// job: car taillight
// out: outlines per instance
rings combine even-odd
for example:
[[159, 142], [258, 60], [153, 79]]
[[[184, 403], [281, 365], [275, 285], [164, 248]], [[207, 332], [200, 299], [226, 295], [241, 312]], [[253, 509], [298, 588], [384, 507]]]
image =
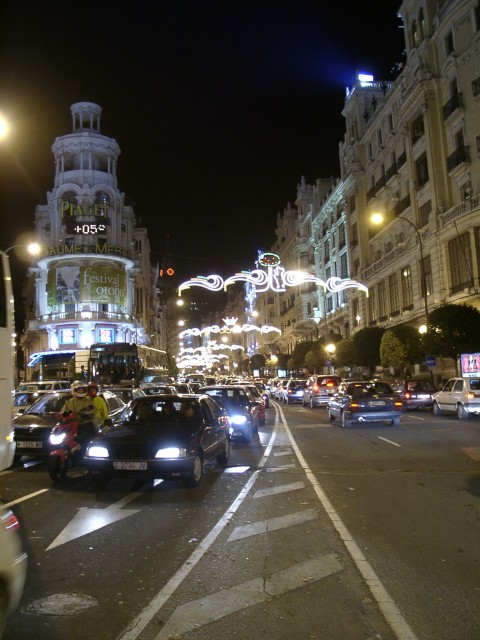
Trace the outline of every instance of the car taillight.
[[313, 391], [316, 392], [320, 389], [319, 388], [318, 385], [314, 385], [313, 387]]
[[397, 410], [402, 411], [403, 409], [403, 404], [401, 400], [395, 400], [394, 403], [394, 410]]
[[411, 397], [413, 395], [409, 392], [405, 392], [404, 397], [407, 399]]
[[292, 393], [292, 390], [290, 389], [289, 388], [287, 392], [290, 394]]
[[2, 521], [5, 529], [18, 531], [20, 528], [20, 524], [17, 518], [11, 511], [7, 511], [2, 517]]
[[349, 406], [350, 411], [354, 412], [359, 410], [360, 408], [360, 407], [359, 403], [355, 402], [351, 402], [350, 401]]
[[467, 395], [467, 399], [475, 399], [473, 398], [477, 397], [475, 393], [471, 392], [468, 392]]
[[334, 387], [334, 384], [330, 382], [329, 382], [325, 385], [328, 387]]

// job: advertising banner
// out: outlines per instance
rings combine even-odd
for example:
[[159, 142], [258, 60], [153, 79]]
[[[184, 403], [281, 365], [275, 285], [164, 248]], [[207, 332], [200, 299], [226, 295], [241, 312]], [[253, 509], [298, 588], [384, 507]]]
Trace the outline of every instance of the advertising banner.
[[49, 306], [54, 306], [67, 303], [90, 303], [120, 305], [124, 306], [126, 302], [127, 292], [126, 272], [117, 268], [96, 265], [87, 267], [73, 266], [56, 268], [49, 271], [47, 283], [47, 302]]
[[462, 377], [478, 377], [480, 374], [480, 353], [473, 353], [469, 354], [463, 354], [460, 356], [461, 364]]

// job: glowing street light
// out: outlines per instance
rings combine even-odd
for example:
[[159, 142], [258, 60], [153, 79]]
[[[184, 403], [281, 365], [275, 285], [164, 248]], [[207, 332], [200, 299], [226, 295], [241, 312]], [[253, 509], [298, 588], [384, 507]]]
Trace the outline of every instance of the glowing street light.
[[32, 242], [28, 244], [19, 244], [13, 245], [9, 247], [3, 251], [7, 256], [11, 250], [18, 248], [26, 248], [29, 254], [33, 256], [40, 254], [41, 250], [41, 245], [36, 242]]
[[1, 140], [5, 139], [8, 135], [10, 127], [8, 122], [5, 117], [1, 114], [0, 115], [0, 140]]

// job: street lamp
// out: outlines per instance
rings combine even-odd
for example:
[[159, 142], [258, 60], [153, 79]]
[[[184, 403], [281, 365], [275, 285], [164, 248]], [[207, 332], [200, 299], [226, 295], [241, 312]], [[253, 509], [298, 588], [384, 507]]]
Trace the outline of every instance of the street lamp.
[[[428, 311], [427, 288], [423, 249], [423, 243], [419, 229], [412, 221], [405, 217], [399, 215], [394, 218], [396, 219], [400, 219], [410, 224], [417, 234], [420, 252], [421, 270], [423, 293], [425, 320], [425, 326], [428, 322]], [[369, 219], [374, 225], [381, 225], [384, 221], [384, 215], [380, 212], [374, 212]], [[426, 327], [420, 327], [420, 333], [426, 333]]]
[[8, 136], [9, 129], [9, 125], [8, 122], [5, 117], [1, 114], [0, 115], [0, 140], [2, 140]]
[[33, 243], [25, 244], [19, 244], [13, 245], [4, 250], [4, 254], [8, 255], [11, 250], [18, 248], [26, 248], [29, 254], [33, 256], [34, 256], [39, 254], [41, 250], [41, 246], [37, 243], [35, 242], [31, 242]]

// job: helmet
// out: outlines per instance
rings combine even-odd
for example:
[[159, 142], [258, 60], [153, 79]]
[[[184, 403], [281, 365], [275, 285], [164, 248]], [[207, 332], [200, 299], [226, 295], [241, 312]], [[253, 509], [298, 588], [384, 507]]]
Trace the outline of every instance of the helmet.
[[77, 381], [72, 384], [70, 389], [73, 396], [81, 398], [86, 397], [87, 393], [87, 387], [84, 383], [80, 381]]
[[90, 391], [91, 389], [95, 389], [95, 390], [98, 394], [99, 389], [98, 385], [94, 382], [89, 382], [87, 386], [87, 391]]

